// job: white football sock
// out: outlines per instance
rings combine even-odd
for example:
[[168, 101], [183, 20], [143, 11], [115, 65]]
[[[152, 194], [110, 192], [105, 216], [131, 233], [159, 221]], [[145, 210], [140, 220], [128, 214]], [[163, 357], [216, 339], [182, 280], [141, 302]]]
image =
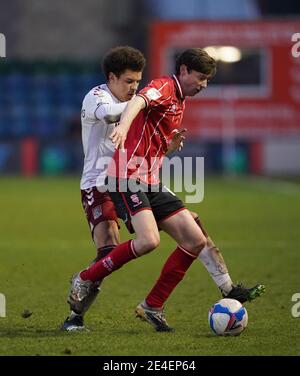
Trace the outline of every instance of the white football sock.
[[198, 259], [202, 262], [216, 284], [220, 289], [222, 293], [226, 295], [231, 291], [232, 287], [232, 281], [229, 274], [224, 260], [219, 250], [215, 245], [209, 237], [207, 240], [207, 244], [199, 254]]

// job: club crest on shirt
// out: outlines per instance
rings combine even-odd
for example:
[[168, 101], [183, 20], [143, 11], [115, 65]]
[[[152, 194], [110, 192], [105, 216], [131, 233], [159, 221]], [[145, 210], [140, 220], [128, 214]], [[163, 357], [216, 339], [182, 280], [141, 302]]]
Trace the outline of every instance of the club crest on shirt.
[[98, 207], [93, 208], [92, 212], [93, 214], [94, 220], [98, 219], [102, 214], [102, 211], [101, 206], [96, 206]]
[[162, 96], [162, 95], [158, 90], [154, 88], [150, 88], [145, 94], [147, 98], [151, 101], [152, 100], [156, 100]]
[[142, 204], [142, 202], [138, 196], [137, 194], [134, 194], [130, 196], [130, 198], [134, 204], [133, 207], [136, 207]]

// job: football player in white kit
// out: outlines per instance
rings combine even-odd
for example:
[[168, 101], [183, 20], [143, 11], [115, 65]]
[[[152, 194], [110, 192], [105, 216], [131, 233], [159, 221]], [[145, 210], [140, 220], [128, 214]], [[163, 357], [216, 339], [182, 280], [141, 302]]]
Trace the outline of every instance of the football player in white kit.
[[[145, 65], [145, 58], [139, 50], [128, 46], [121, 46], [112, 49], [108, 52], [103, 61], [103, 69], [107, 82], [92, 89], [88, 92], [83, 101], [81, 113], [83, 151], [84, 151], [84, 166], [80, 184], [82, 203], [90, 228], [94, 243], [97, 249], [97, 255], [96, 260], [100, 259], [110, 252], [119, 242], [119, 229], [118, 218], [113, 204], [108, 193], [100, 191], [99, 187], [104, 186], [108, 160], [113, 156], [115, 149], [109, 137], [128, 102], [135, 94], [142, 77], [142, 73]], [[89, 301], [85, 305], [84, 312], [77, 313], [72, 311], [69, 317], [65, 320], [62, 329], [68, 331], [80, 330], [84, 328], [83, 323], [83, 315], [95, 298], [100, 289], [98, 285], [89, 294]]]
[[[93, 262], [98, 261], [109, 253], [114, 247], [120, 243], [118, 217], [113, 203], [108, 192], [101, 190], [105, 183], [106, 174], [109, 160], [113, 155], [115, 151], [114, 145], [109, 137], [120, 117], [128, 102], [134, 97], [142, 77], [142, 73], [145, 65], [145, 58], [139, 50], [128, 46], [120, 46], [112, 49], [108, 52], [103, 61], [103, 69], [107, 82], [94, 88], [88, 92], [83, 101], [81, 114], [82, 132], [82, 139], [84, 154], [84, 166], [80, 186], [83, 206], [90, 228], [93, 240], [97, 249], [97, 256]], [[191, 213], [207, 238], [207, 244], [200, 254], [199, 259], [204, 265], [221, 291], [223, 296], [230, 297], [245, 301], [254, 299], [262, 293], [257, 286], [251, 289], [233, 285], [223, 258], [220, 252], [203, 228], [196, 213]], [[71, 288], [68, 298], [71, 312], [60, 328], [65, 331], [73, 331], [84, 330], [84, 315], [98, 294], [100, 283], [84, 283], [76, 273], [71, 280]], [[175, 134], [167, 153], [181, 148], [185, 129]], [[129, 232], [133, 232], [129, 218], [126, 224]], [[76, 293], [76, 299], [72, 298]]]

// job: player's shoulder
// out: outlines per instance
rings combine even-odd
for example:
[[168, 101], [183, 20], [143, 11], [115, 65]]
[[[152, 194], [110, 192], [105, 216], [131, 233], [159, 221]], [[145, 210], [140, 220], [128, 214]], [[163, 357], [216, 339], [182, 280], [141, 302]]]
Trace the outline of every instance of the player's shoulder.
[[166, 88], [166, 89], [172, 86], [172, 77], [168, 76], [163, 76], [152, 80], [150, 83], [150, 85], [159, 89], [160, 88]]
[[172, 94], [174, 91], [174, 83], [172, 77], [168, 76], [162, 76], [164, 77], [160, 77], [154, 80], [153, 81], [151, 86], [157, 89], [164, 97], [172, 95]]
[[109, 92], [106, 84], [102, 84], [94, 87], [88, 92], [84, 98], [84, 102], [91, 101], [98, 103], [96, 104], [106, 103], [110, 103], [112, 99], [111, 95]]
[[159, 78], [154, 79], [148, 83], [148, 85], [143, 89], [142, 89], [140, 93], [145, 95], [148, 99], [149, 101], [154, 100], [156, 100], [162, 97], [169, 97], [172, 92], [172, 80], [169, 76], [164, 76]]

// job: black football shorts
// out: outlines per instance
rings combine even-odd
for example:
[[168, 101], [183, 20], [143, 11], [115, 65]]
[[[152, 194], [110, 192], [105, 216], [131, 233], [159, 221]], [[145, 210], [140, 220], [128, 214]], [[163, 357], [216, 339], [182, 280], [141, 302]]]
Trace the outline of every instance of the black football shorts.
[[[129, 179], [121, 179], [109, 177], [106, 183], [110, 195], [115, 207], [118, 217], [123, 220], [130, 232], [134, 232], [130, 222], [130, 218], [140, 211], [145, 210], [152, 210], [158, 226], [160, 222], [170, 217], [180, 211], [185, 209], [183, 202], [171, 191], [166, 187], [161, 184], [154, 186], [148, 186], [142, 183], [139, 183], [140, 189], [134, 191], [130, 190]], [[118, 189], [122, 185], [123, 189]], [[113, 187], [117, 189], [110, 189]]]

